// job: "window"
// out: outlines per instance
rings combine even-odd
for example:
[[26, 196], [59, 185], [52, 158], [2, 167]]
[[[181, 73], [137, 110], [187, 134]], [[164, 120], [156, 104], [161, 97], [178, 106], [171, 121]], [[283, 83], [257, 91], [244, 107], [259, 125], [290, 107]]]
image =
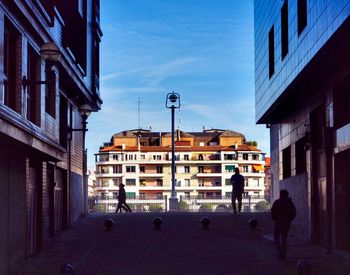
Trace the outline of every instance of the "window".
[[140, 155], [140, 159], [143, 160], [145, 160], [145, 155]]
[[[40, 99], [38, 95], [40, 95], [40, 85], [28, 85], [26, 90], [27, 96], [27, 102], [26, 116], [28, 120], [37, 125], [40, 126]], [[38, 80], [38, 75], [40, 75], [40, 57], [36, 53], [32, 47], [28, 45], [27, 66], [27, 78], [33, 83]], [[67, 127], [67, 124], [64, 126]], [[65, 111], [67, 112], [67, 108]]]
[[269, 51], [269, 78], [271, 78], [274, 73], [275, 68], [274, 53], [274, 26], [272, 26], [271, 30], [270, 30], [268, 35]]
[[190, 179], [185, 179], [185, 181], [184, 186], [185, 186], [189, 187], [190, 185]]
[[300, 35], [306, 26], [307, 24], [307, 0], [298, 0], [297, 5], [298, 26], [298, 35]]
[[253, 154], [252, 157], [253, 160], [259, 160], [259, 155], [257, 154]]
[[135, 166], [126, 166], [126, 172], [129, 173], [135, 173], [136, 171], [136, 170]]
[[136, 179], [125, 179], [126, 186], [135, 186], [136, 184]]
[[176, 185], [177, 187], [181, 187], [181, 180], [174, 180], [176, 181]]
[[145, 173], [145, 166], [140, 166], [140, 173]]
[[249, 185], [249, 180], [247, 179], [244, 180], [244, 185], [247, 186]]
[[163, 186], [163, 180], [161, 179], [157, 179], [156, 182], [158, 184], [156, 185], [160, 187]]
[[251, 186], [254, 187], [259, 187], [259, 180], [257, 179], [252, 179], [252, 183]]
[[189, 155], [185, 154], [187, 155], [184, 155], [184, 160], [187, 160], [188, 162], [189, 158]]
[[[234, 160], [235, 159], [235, 155], [233, 154], [224, 154], [224, 160]], [[220, 155], [219, 158], [220, 160]]]
[[198, 179], [198, 186], [203, 187], [204, 185], [204, 179]]
[[184, 172], [186, 173], [190, 173], [190, 166], [184, 166]]
[[120, 180], [118, 179], [113, 179], [113, 185], [115, 186], [119, 186], [120, 182]]
[[226, 192], [225, 195], [227, 197], [231, 197], [232, 196], [232, 192]]
[[130, 154], [128, 156], [128, 160], [134, 160], [134, 155]]
[[245, 165], [243, 167], [243, 172], [247, 173], [248, 171], [248, 167], [249, 166]]
[[109, 187], [109, 181], [107, 180], [103, 180], [102, 183], [102, 187]]
[[203, 160], [204, 159], [202, 154], [199, 154], [198, 159], [199, 160]]
[[204, 166], [198, 166], [198, 173], [204, 173]]
[[305, 142], [305, 138], [302, 138], [296, 142], [296, 147], [295, 145], [296, 151], [295, 153], [296, 157], [296, 174], [298, 174], [306, 172], [306, 153], [304, 149]]
[[107, 166], [101, 166], [101, 173], [109, 173], [109, 167]]
[[159, 174], [163, 173], [163, 167], [161, 166], [157, 166], [156, 169], [158, 174], [161, 173]]
[[290, 146], [286, 148], [282, 151], [282, 163], [283, 161], [282, 169], [282, 173], [283, 179], [287, 178], [291, 176], [291, 146]]
[[249, 154], [245, 153], [243, 155], [243, 160], [248, 160], [248, 155]]
[[4, 40], [4, 84], [5, 82], [4, 89], [3, 101], [5, 105], [16, 111], [16, 102], [18, 97], [17, 86], [16, 88], [17, 65], [19, 61], [17, 51], [18, 47], [17, 46], [20, 36], [19, 32], [15, 28], [7, 19], [5, 19]]
[[119, 159], [117, 154], [113, 154], [113, 160], [118, 160]]
[[153, 155], [153, 160], [161, 160], [161, 158], [162, 160], [161, 155]]
[[46, 85], [45, 86], [45, 112], [55, 119], [56, 115], [56, 72], [52, 70], [50, 65], [49, 64], [45, 64], [46, 68], [45, 69], [45, 77], [48, 84]]
[[231, 184], [231, 180], [229, 179], [225, 179], [225, 184], [226, 186], [230, 186]]
[[190, 192], [184, 192], [184, 197], [186, 198], [190, 198]]
[[146, 186], [146, 180], [144, 179], [140, 179], [139, 182], [140, 186]]
[[235, 165], [225, 165], [225, 172], [233, 172], [235, 168]]
[[119, 166], [115, 165], [114, 167], [113, 165], [113, 173], [122, 173], [122, 168], [119, 164]]
[[136, 197], [136, 193], [134, 192], [126, 192], [126, 198], [135, 198]]
[[288, 52], [288, 1], [286, 0], [283, 5], [281, 11], [281, 47], [282, 61]]
[[118, 192], [114, 192], [112, 193], [113, 199], [117, 199], [118, 195]]

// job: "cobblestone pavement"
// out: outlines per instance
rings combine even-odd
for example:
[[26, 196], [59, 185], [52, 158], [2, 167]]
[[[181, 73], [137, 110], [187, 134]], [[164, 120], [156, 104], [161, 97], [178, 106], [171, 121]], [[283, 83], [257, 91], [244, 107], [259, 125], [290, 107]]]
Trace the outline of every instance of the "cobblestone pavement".
[[[57, 235], [54, 241], [38, 255], [29, 259], [26, 263], [15, 270], [13, 274], [59, 274], [61, 266], [66, 263], [72, 264], [75, 269], [75, 274], [221, 274], [298, 274], [296, 264], [301, 259], [308, 261], [313, 268], [313, 274], [350, 274], [350, 262], [336, 255], [328, 255], [320, 247], [313, 247], [301, 241], [291, 238], [286, 261], [278, 259], [273, 242], [270, 239], [273, 225], [268, 214], [264, 213], [254, 214], [258, 222], [258, 226], [254, 231], [249, 227], [247, 222], [253, 214], [245, 213], [233, 216], [229, 213], [173, 213], [135, 213], [91, 214], [79, 220], [72, 228]], [[163, 217], [163, 223], [158, 231], [151, 222], [155, 216]], [[207, 215], [211, 221], [209, 228], [204, 230], [200, 223], [200, 218]], [[105, 219], [111, 217], [115, 222], [111, 231], [106, 230], [104, 223]]]

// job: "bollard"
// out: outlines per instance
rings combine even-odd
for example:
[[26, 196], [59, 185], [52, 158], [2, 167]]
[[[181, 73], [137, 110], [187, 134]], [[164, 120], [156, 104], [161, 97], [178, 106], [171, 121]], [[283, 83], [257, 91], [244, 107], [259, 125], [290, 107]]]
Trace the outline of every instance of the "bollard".
[[60, 274], [73, 274], [74, 272], [74, 267], [70, 264], [65, 264], [61, 266], [60, 270]]
[[162, 225], [163, 219], [160, 217], [155, 217], [153, 220], [153, 225], [154, 225], [156, 229], [160, 229], [161, 223]]
[[207, 217], [202, 217], [200, 223], [202, 224], [203, 228], [206, 228], [204, 229], [208, 228], [208, 227], [210, 223], [210, 219]]
[[312, 273], [312, 268], [311, 264], [308, 261], [301, 259], [297, 262], [297, 269], [298, 275], [311, 275]]
[[248, 222], [248, 223], [252, 230], [255, 230], [256, 226], [257, 228], [258, 223], [256, 219], [254, 218], [250, 218]]
[[104, 224], [105, 224], [106, 229], [110, 231], [112, 228], [114, 224], [114, 223], [113, 219], [109, 218], [110, 219], [106, 219]]

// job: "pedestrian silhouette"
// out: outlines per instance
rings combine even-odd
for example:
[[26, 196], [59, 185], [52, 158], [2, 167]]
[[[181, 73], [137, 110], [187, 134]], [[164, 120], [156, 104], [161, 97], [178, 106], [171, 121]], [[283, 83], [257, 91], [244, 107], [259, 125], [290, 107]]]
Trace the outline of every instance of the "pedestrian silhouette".
[[123, 208], [126, 212], [132, 212], [130, 208], [126, 202], [126, 194], [124, 186], [126, 186], [122, 183], [120, 183], [119, 188], [118, 203], [116, 211], [116, 213], [121, 212]]
[[296, 217], [296, 211], [295, 206], [291, 198], [287, 195], [289, 195], [288, 191], [283, 189], [284, 190], [280, 190], [280, 198], [275, 201], [272, 206], [271, 211], [272, 218], [275, 222], [274, 235], [274, 240], [276, 244], [279, 258], [284, 259], [286, 258], [287, 246], [287, 238], [291, 223], [291, 221]]
[[239, 168], [235, 168], [235, 174], [231, 177], [230, 181], [232, 185], [232, 201], [233, 213], [235, 214], [237, 213], [236, 204], [236, 199], [238, 202], [238, 212], [241, 212], [242, 204], [242, 195], [244, 191], [244, 183], [245, 179], [244, 178], [240, 173]]

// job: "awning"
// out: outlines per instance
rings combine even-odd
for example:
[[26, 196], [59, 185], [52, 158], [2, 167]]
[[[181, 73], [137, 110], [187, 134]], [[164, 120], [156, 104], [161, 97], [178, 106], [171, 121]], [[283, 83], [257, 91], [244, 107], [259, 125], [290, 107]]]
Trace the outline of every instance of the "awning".
[[253, 165], [253, 168], [257, 171], [263, 171], [263, 169], [264, 169], [262, 165]]

